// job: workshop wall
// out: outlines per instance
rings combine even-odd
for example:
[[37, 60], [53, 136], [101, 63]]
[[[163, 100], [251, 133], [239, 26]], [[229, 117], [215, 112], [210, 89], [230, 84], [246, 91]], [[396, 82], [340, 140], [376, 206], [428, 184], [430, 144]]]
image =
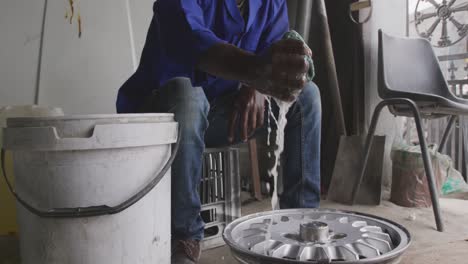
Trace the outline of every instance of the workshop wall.
[[43, 1], [17, 0], [2, 0], [0, 3], [0, 40], [0, 105], [26, 104], [30, 104], [34, 102], [35, 88], [37, 69], [40, 38]]
[[[103, 113], [114, 113], [116, 93], [119, 87], [136, 69], [152, 14], [153, 0], [102, 0], [98, 1], [88, 0], [34, 0], [5, 0], [0, 3], [0, 34], [2, 41], [0, 48], [0, 105], [27, 104], [36, 103], [61, 107], [67, 113], [80, 114]], [[42, 60], [39, 64], [41, 38], [43, 41]], [[41, 35], [43, 21], [45, 26], [43, 34]]]

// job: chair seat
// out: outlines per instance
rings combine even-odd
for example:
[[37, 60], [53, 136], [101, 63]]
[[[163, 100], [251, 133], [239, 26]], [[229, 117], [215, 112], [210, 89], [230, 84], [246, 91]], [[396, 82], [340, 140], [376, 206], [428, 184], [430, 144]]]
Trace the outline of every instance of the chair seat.
[[[428, 119], [433, 119], [440, 118], [452, 115], [468, 115], [468, 100], [460, 98], [455, 101], [450, 100], [446, 98], [432, 95], [420, 94], [405, 93], [405, 95], [396, 97], [390, 96], [385, 96], [385, 99], [402, 98], [410, 99], [416, 103], [420, 111], [421, 117]], [[410, 108], [406, 105], [394, 105], [389, 107], [391, 113], [398, 116], [408, 116], [412, 118], [413, 114]]]

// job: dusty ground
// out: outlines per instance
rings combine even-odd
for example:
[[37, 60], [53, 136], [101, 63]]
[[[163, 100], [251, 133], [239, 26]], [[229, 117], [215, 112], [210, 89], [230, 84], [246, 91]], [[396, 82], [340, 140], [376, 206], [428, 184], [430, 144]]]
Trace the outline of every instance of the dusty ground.
[[[446, 231], [442, 233], [435, 231], [432, 209], [411, 209], [399, 207], [389, 202], [383, 202], [381, 206], [376, 207], [360, 206], [345, 206], [324, 201], [321, 207], [328, 208], [350, 210], [372, 214], [387, 218], [397, 222], [408, 228], [412, 236], [413, 240], [412, 245], [406, 253], [401, 263], [406, 264], [468, 264], [468, 201], [457, 199], [441, 199], [441, 203]], [[5, 238], [0, 238], [0, 264], [19, 264], [18, 255], [17, 242], [15, 238]], [[203, 253], [201, 264], [238, 264], [231, 256], [228, 248], [224, 247], [220, 247]], [[243, 215], [250, 214], [256, 212], [269, 210], [271, 207], [269, 200], [263, 200], [265, 201], [252, 203], [247, 205], [242, 208]], [[409, 215], [416, 215], [415, 221], [410, 220]], [[458, 198], [467, 198], [468, 195], [458, 195]]]

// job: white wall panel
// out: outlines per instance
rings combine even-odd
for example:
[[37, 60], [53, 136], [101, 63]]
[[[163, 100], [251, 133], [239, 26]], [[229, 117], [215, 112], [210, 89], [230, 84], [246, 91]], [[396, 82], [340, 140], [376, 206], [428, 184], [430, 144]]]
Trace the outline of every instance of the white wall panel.
[[78, 11], [81, 15], [83, 32], [82, 37], [78, 39], [78, 32], [76, 19], [71, 26], [64, 18], [68, 0], [49, 0], [46, 21], [41, 77], [40, 82], [39, 103], [62, 107], [67, 114], [115, 113], [115, 99], [118, 88], [129, 76], [133, 71], [131, 42], [129, 34], [129, 27], [126, 0], [84, 0], [76, 1], [75, 8], [75, 17]]
[[0, 105], [32, 104], [34, 101], [37, 72], [39, 46], [44, 0], [0, 0]]
[[147, 33], [151, 20], [153, 16], [153, 6], [154, 0], [126, 0], [129, 1], [131, 21], [133, 32], [134, 41], [135, 45], [136, 59], [137, 64], [139, 63], [141, 54], [146, 38]]

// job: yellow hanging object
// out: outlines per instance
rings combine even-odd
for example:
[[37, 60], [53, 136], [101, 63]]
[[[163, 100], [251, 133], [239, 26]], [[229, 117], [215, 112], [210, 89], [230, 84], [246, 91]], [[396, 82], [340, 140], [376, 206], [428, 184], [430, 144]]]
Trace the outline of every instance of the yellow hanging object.
[[[16, 233], [18, 229], [16, 221], [16, 209], [15, 202], [13, 197], [8, 190], [5, 183], [3, 174], [0, 170], [0, 177], [1, 175], [0, 184], [0, 211], [2, 216], [0, 223], [0, 236], [7, 235], [12, 235]], [[5, 159], [5, 168], [10, 181], [14, 186], [13, 171], [13, 162], [11, 152], [7, 151]]]
[[361, 2], [356, 2], [351, 4], [350, 7], [351, 12], [353, 12], [358, 11], [362, 9], [371, 7], [371, 1], [365, 1]]
[[[369, 21], [372, 16], [373, 7], [372, 6], [372, 0], [366, 0], [364, 1], [360, 1], [350, 4], [349, 12], [349, 16], [353, 23], [358, 24], [363, 24]], [[363, 21], [359, 21], [354, 18], [353, 15], [354, 12], [358, 12], [366, 8], [370, 8], [370, 10], [367, 16]]]

